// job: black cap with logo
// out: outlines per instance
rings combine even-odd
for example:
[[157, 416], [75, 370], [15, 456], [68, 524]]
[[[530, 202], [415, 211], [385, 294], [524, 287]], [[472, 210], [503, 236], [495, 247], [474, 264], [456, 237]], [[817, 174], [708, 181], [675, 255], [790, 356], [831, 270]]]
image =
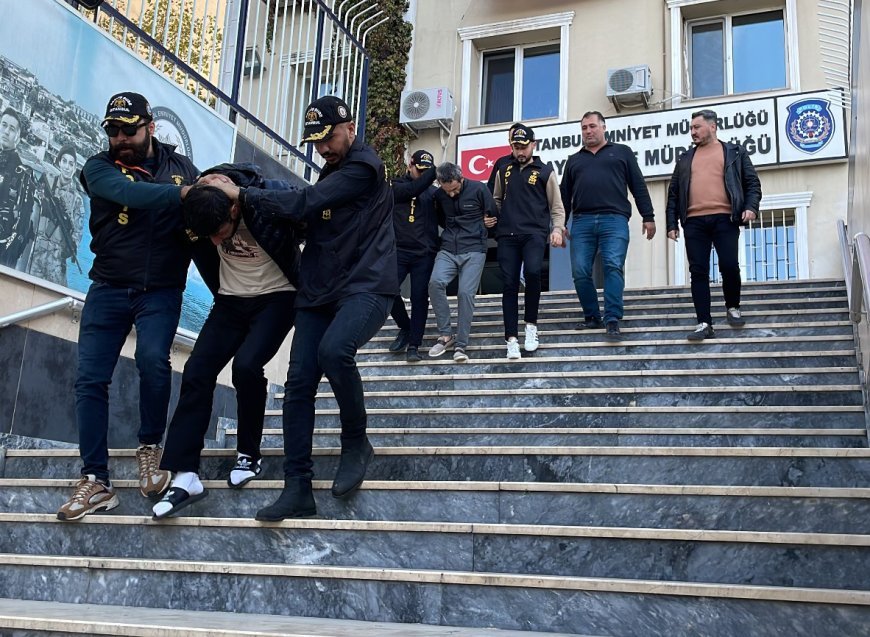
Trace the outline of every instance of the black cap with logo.
[[299, 143], [318, 142], [328, 140], [334, 133], [335, 125], [342, 123], [353, 121], [350, 109], [344, 101], [334, 96], [324, 96], [314, 101], [307, 107], [303, 127], [303, 136]]
[[432, 154], [425, 150], [418, 150], [412, 155], [411, 164], [420, 170], [426, 170], [434, 166], [434, 158]]
[[536, 140], [532, 129], [522, 124], [518, 124], [513, 127], [510, 134], [510, 143], [513, 144], [527, 145]]
[[115, 95], [108, 102], [104, 119], [103, 124], [109, 121], [116, 121], [128, 124], [138, 124], [141, 120], [149, 121], [153, 120], [151, 107], [145, 97], [138, 93], [132, 92], [123, 92]]

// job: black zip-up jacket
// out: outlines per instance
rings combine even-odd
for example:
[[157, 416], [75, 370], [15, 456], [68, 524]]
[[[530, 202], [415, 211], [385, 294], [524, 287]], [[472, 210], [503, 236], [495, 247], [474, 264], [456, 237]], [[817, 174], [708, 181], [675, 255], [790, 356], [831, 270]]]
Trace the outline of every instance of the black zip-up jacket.
[[444, 228], [441, 237], [440, 249], [455, 254], [475, 252], [486, 252], [488, 231], [484, 224], [484, 216], [498, 217], [499, 213], [496, 207], [493, 197], [485, 184], [464, 178], [460, 192], [452, 198], [439, 188], [435, 195], [436, 209], [439, 215], [439, 222]]
[[427, 255], [437, 251], [438, 225], [434, 207], [434, 189], [431, 185], [435, 178], [435, 168], [431, 167], [423, 172], [419, 178], [415, 179], [408, 173], [392, 181], [394, 201], [393, 218], [397, 249], [421, 255]]
[[[278, 266], [293, 286], [298, 288], [299, 280], [299, 273], [301, 229], [296, 222], [265, 215], [252, 209], [243, 209], [242, 214], [245, 224], [256, 241]], [[251, 163], [225, 163], [213, 167], [203, 172], [203, 176], [210, 174], [220, 174], [231, 178], [236, 185], [243, 187], [254, 187], [270, 190], [298, 190], [298, 187], [283, 181], [263, 178], [258, 166]], [[207, 237], [195, 242], [194, 261], [204, 281], [213, 294], [217, 294], [220, 286], [220, 258], [215, 247]]]
[[394, 296], [399, 292], [397, 273], [395, 239], [392, 216], [393, 194], [386, 176], [383, 164], [374, 151], [357, 137], [344, 158], [338, 165], [327, 164], [321, 172], [317, 183], [295, 191], [281, 191], [248, 188], [239, 195], [243, 209], [262, 212], [266, 217], [272, 216], [306, 223], [306, 242], [300, 265], [300, 282], [296, 305], [301, 308], [325, 305], [355, 293], [371, 293]]
[[194, 183], [199, 173], [187, 157], [173, 151], [176, 147], [154, 140], [153, 174], [142, 167], [125, 165], [112, 159], [106, 151], [89, 158], [82, 170], [80, 180], [90, 199], [91, 212], [89, 226], [93, 238], [90, 247], [95, 256], [89, 276], [92, 280], [140, 290], [167, 287], [184, 288], [192, 251], [191, 244], [184, 230], [181, 207], [180, 186]]
[[[726, 142], [719, 142], [723, 145], [725, 189], [731, 203], [731, 222], [737, 224], [742, 224], [742, 213], [746, 210], [751, 210], [757, 214], [762, 196], [760, 180], [748, 154], [742, 146]], [[691, 179], [691, 166], [695, 151], [695, 146], [680, 156], [669, 184], [666, 214], [667, 231], [676, 230], [678, 218], [681, 225], [685, 226], [689, 202], [689, 191]]]

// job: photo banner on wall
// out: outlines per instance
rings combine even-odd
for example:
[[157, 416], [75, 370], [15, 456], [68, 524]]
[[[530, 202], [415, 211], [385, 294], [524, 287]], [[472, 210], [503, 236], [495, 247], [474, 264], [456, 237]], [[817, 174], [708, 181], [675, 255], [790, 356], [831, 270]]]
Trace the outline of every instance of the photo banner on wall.
[[[79, 184], [78, 175], [86, 159], [108, 148], [107, 137], [100, 125], [109, 97], [120, 91], [134, 91], [146, 96], [152, 107], [158, 140], [173, 144], [201, 170], [232, 159], [235, 131], [232, 125], [59, 0], [31, 0], [6, 5], [0, 25], [0, 264], [80, 292], [86, 292], [90, 283], [87, 275], [93, 261], [88, 224], [90, 209], [88, 198]], [[198, 332], [213, 299], [194, 267], [190, 267], [180, 327]]]

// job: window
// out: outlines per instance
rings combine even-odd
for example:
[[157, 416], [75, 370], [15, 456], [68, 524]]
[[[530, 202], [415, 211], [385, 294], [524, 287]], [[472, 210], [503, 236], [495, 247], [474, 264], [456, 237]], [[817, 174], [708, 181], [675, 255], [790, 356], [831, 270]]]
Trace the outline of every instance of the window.
[[691, 95], [696, 98], [783, 88], [787, 87], [785, 33], [783, 11], [777, 10], [742, 15], [726, 16], [687, 24], [689, 51], [689, 72]]
[[527, 18], [460, 28], [458, 32], [463, 44], [462, 85], [461, 94], [468, 97], [460, 100], [460, 132], [465, 132], [473, 126], [542, 119], [567, 119], [568, 69], [568, 35], [574, 11]]
[[482, 106], [482, 124], [556, 117], [559, 113], [560, 56], [558, 43], [546, 46], [530, 46], [485, 53], [483, 57]]
[[[760, 210], [760, 216], [746, 228], [741, 231], [740, 261], [743, 266], [743, 278], [747, 281], [772, 281], [793, 280], [798, 278], [797, 240], [797, 231], [796, 214], [794, 209]], [[717, 256], [714, 249], [711, 255], [710, 281], [716, 283], [721, 282]]]
[[248, 76], [260, 75], [266, 70], [262, 66], [261, 58], [257, 48], [252, 46], [245, 49], [245, 53], [243, 71], [243, 75]]

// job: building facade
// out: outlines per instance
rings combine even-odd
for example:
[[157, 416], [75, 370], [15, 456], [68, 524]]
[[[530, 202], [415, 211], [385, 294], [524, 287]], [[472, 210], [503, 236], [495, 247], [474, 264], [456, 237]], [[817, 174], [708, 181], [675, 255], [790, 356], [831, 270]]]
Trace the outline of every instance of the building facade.
[[[452, 121], [440, 114], [439, 125], [402, 118], [418, 134], [411, 149], [426, 148], [460, 164], [469, 178], [486, 179], [492, 160], [508, 152], [506, 130], [516, 120], [534, 127], [539, 141], [538, 154], [560, 174], [567, 157], [581, 148], [579, 120], [584, 112], [597, 109], [607, 117], [608, 138], [632, 146], [644, 173], [654, 203], [659, 233], [652, 242], [642, 240], [639, 216], [631, 220], [632, 239], [626, 264], [626, 283], [630, 287], [688, 284], [684, 245], [666, 240], [664, 215], [668, 182], [677, 156], [691, 145], [688, 128], [692, 111], [712, 107], [720, 116], [719, 139], [743, 144], [758, 167], [764, 193], [761, 218], [742, 236], [741, 261], [746, 281], [842, 277], [835, 220], [847, 217], [848, 117], [842, 91], [833, 91], [823, 68], [826, 51], [820, 40], [820, 3], [816, 0], [595, 0], [530, 3], [513, 0], [415, 0], [410, 9], [415, 26], [405, 103], [411, 91], [434, 97], [449, 93], [454, 105]], [[553, 250], [550, 266], [550, 289], [572, 288], [566, 251]]]

